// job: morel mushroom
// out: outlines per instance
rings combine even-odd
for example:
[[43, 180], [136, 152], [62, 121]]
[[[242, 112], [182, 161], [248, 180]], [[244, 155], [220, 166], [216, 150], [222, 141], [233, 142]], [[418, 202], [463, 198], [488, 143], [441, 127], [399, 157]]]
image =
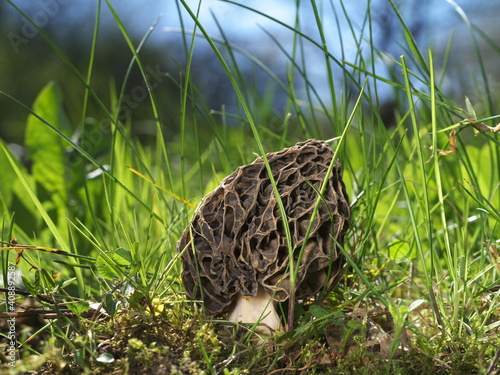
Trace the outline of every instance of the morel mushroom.
[[[299, 264], [295, 290], [290, 290], [289, 249], [283, 223], [269, 176], [262, 158], [257, 158], [253, 163], [241, 167], [224, 179], [219, 187], [205, 197], [191, 223], [185, 230], [178, 244], [178, 250], [182, 252], [182, 278], [188, 297], [195, 300], [202, 300], [207, 315], [216, 316], [228, 313], [228, 320], [235, 322], [258, 323], [268, 327], [268, 332], [283, 329], [275, 307], [276, 301], [286, 301], [293, 292], [298, 300], [316, 296], [323, 287], [325, 292], [330, 291], [339, 279], [345, 265], [345, 258], [339, 249], [349, 226], [350, 208], [344, 183], [341, 178], [341, 165], [333, 159], [333, 152], [325, 142], [312, 139], [267, 156], [286, 214], [293, 244], [294, 265]], [[298, 259], [321, 187], [329, 166], [333, 161], [334, 165], [312, 226], [300, 262]]]

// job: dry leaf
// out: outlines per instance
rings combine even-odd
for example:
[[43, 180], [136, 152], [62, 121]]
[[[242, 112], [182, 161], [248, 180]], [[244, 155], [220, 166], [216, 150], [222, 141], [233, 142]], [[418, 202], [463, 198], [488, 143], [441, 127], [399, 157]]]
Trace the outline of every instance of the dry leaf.
[[[369, 352], [376, 354], [383, 358], [390, 359], [390, 346], [394, 339], [394, 322], [388, 310], [380, 307], [375, 307], [369, 310], [358, 306], [358, 308], [347, 314], [346, 318], [341, 320], [342, 324], [338, 325], [333, 323], [327, 326], [325, 333], [327, 343], [331, 350], [337, 353], [348, 356], [353, 354], [359, 346], [359, 342], [355, 340], [356, 336], [363, 335], [363, 344]], [[395, 353], [395, 357], [399, 357], [403, 351], [409, 350], [410, 344], [410, 340], [405, 330], [399, 338], [400, 346]]]
[[[455, 153], [457, 149], [456, 136], [456, 131], [457, 130], [453, 129], [450, 134], [449, 142], [450, 150], [445, 150], [437, 149], [438, 154], [442, 156], [446, 156], [451, 155]], [[433, 150], [432, 146], [426, 148], [430, 149], [428, 150]]]
[[500, 263], [497, 263], [498, 260], [500, 256], [499, 255], [498, 250], [496, 244], [490, 244], [489, 247], [489, 252], [493, 260], [496, 264], [498, 271], [500, 271]]
[[492, 133], [500, 132], [500, 123], [495, 126], [496, 127], [491, 127], [482, 122], [472, 125], [480, 132], [494, 132]]

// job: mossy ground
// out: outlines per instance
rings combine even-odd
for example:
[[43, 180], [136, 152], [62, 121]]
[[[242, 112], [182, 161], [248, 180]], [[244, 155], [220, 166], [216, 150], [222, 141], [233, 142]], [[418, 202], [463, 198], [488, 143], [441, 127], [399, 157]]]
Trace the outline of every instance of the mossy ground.
[[[378, 304], [356, 303], [336, 312], [323, 320], [316, 317], [323, 312], [335, 310], [331, 301], [318, 305], [302, 307], [295, 331], [278, 336], [263, 346], [255, 345], [255, 337], [247, 327], [235, 327], [220, 320], [205, 320], [196, 306], [181, 299], [174, 302], [164, 301], [156, 305], [152, 313], [146, 309], [141, 312], [121, 309], [112, 317], [97, 313], [91, 318], [71, 318], [64, 323], [51, 320], [63, 330], [71, 324], [75, 330], [68, 338], [71, 342], [45, 334], [39, 334], [30, 341], [30, 350], [20, 348], [21, 358], [13, 369], [4, 364], [0, 369], [11, 374], [114, 374], [330, 374], [335, 375], [356, 373], [370, 375], [389, 374], [408, 375], [433, 374], [486, 374], [496, 353], [493, 335], [481, 345], [476, 344], [473, 336], [466, 334], [454, 337], [435, 336], [433, 346], [417, 330], [437, 331], [436, 327], [424, 326], [426, 318], [431, 312], [426, 306], [421, 307], [411, 315], [402, 335], [397, 338], [397, 348], [391, 354], [391, 346], [395, 340], [393, 319], [389, 312]], [[39, 329], [48, 321], [34, 317], [21, 321], [25, 338]], [[89, 353], [89, 348], [94, 348], [94, 352]]]

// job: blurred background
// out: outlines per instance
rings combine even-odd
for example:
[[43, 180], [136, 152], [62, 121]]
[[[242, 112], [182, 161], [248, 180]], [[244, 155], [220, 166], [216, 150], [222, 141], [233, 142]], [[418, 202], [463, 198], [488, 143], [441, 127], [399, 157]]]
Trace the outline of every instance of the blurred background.
[[[83, 77], [88, 74], [90, 55], [98, 1], [78, 0], [38, 0], [34, 1], [0, 1], [0, 90], [30, 107], [40, 90], [53, 79], [62, 89], [67, 112], [76, 129], [82, 124], [83, 82], [61, 57], [65, 55]], [[430, 46], [440, 53], [435, 58], [437, 68], [446, 64], [447, 72], [440, 87], [460, 103], [466, 95], [473, 96], [477, 89], [474, 77], [477, 72], [474, 41], [467, 27], [474, 28], [490, 84], [489, 90], [498, 90], [500, 80], [500, 64], [488, 56], [500, 45], [500, 2], [489, 0], [462, 1], [430, 0], [404, 0], [396, 3], [423, 52]], [[179, 86], [186, 68], [186, 53], [189, 49], [194, 23], [180, 3], [173, 0], [140, 0], [123, 2], [112, 0], [113, 6], [136, 47], [150, 30], [151, 32], [140, 52], [158, 100], [162, 124], [170, 134], [175, 134], [178, 127], [180, 92]], [[265, 65], [283, 82], [287, 83], [286, 77], [289, 61], [279, 47], [292, 49], [293, 33], [278, 22], [293, 26], [295, 21], [296, 3], [289, 0], [248, 1], [238, 3], [264, 12], [269, 18], [229, 2], [212, 0], [187, 2], [211, 35], [228, 41]], [[405, 51], [401, 46], [404, 35], [388, 0], [355, 1], [317, 1], [320, 11], [327, 8], [328, 17], [322, 20], [330, 52], [340, 61], [356, 62], [359, 42], [369, 55], [371, 42], [381, 53], [370, 57], [380, 76], [399, 74], [397, 66], [390, 59], [398, 60]], [[91, 85], [106, 105], [111, 108], [116, 94], [121, 88], [133, 56], [106, 2], [102, 2], [100, 25]], [[193, 80], [208, 110], [236, 112], [233, 90], [212, 51], [202, 38], [197, 38], [194, 47]], [[120, 118], [131, 123], [134, 134], [147, 140], [149, 135], [155, 134], [155, 125], [150, 103], [144, 90], [140, 70], [134, 67], [126, 84], [124, 105], [120, 108]], [[247, 75], [268, 109], [269, 117], [261, 121], [273, 122], [273, 117], [283, 118], [285, 97], [282, 89], [264, 70], [258, 69], [244, 54], [237, 54], [236, 58], [243, 75]], [[5, 96], [0, 95], [0, 137], [9, 143], [23, 144], [23, 132], [28, 113]], [[318, 63], [307, 65], [309, 78], [321, 95], [328, 95], [322, 51], [311, 44], [304, 43], [308, 56], [317, 56]], [[311, 17], [310, 23], [300, 25], [301, 32], [320, 42], [310, 3], [303, 0], [299, 8], [305, 18]], [[387, 124], [392, 121], [391, 109], [394, 98], [390, 87], [380, 86], [381, 105], [387, 107]], [[98, 106], [91, 102], [86, 116], [91, 122], [103, 117]], [[45, 40], [26, 19], [23, 12], [46, 34], [50, 41]], [[473, 24], [468, 26], [454, 5], [459, 5]], [[365, 17], [369, 5], [374, 22], [367, 26]], [[448, 61], [443, 60], [448, 45], [451, 49]], [[343, 80], [342, 70], [338, 68], [336, 80]], [[368, 26], [372, 28], [373, 40], [369, 40]], [[471, 87], [470, 92], [463, 92], [464, 88]]]

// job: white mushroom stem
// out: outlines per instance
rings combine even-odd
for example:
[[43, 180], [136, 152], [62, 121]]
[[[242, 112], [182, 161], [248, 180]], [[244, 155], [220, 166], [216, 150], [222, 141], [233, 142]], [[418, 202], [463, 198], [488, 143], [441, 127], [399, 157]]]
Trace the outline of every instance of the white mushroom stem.
[[259, 286], [257, 294], [255, 297], [245, 296], [238, 294], [228, 315], [227, 319], [232, 322], [252, 323], [251, 324], [259, 323], [258, 330], [271, 336], [276, 331], [283, 331], [281, 321], [276, 311], [276, 303], [266, 291], [265, 289]]

